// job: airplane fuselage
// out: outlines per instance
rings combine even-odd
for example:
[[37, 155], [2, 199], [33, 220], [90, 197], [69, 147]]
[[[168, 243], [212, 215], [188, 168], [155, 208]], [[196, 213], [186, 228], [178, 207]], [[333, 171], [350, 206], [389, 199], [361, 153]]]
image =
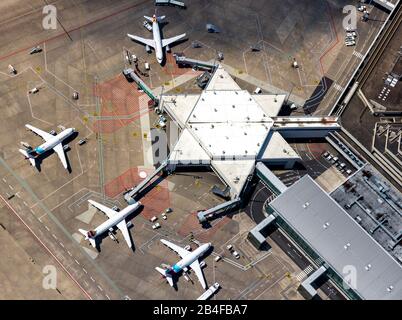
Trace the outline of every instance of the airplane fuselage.
[[52, 149], [57, 145], [70, 136], [75, 132], [75, 128], [69, 128], [64, 130], [60, 133], [42, 144], [34, 149], [35, 152], [39, 155], [44, 153], [51, 149]]
[[140, 206], [140, 202], [137, 202], [133, 204], [128, 206], [122, 210], [118, 212], [113, 216], [111, 218], [104, 222], [95, 229], [95, 237], [100, 235], [114, 227], [132, 213]]
[[152, 21], [153, 38], [155, 42], [155, 52], [157, 61], [161, 64], [163, 60], [163, 54], [162, 41], [160, 31], [159, 24], [156, 18], [154, 17]]
[[189, 266], [207, 251], [211, 247], [211, 243], [207, 243], [202, 245], [192, 252], [186, 256], [174, 265], [172, 266], [172, 270], [174, 273], [178, 273], [185, 268]]

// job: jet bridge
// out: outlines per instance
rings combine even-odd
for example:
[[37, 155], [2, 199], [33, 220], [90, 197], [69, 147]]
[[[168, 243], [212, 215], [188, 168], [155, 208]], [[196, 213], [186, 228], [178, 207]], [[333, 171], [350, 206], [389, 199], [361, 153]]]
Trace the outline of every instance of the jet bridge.
[[218, 205], [205, 211], [201, 211], [197, 213], [197, 217], [198, 217], [200, 223], [203, 223], [207, 221], [207, 219], [212, 217], [219, 212], [220, 212], [225, 209], [228, 209], [229, 207], [237, 205], [241, 200], [240, 198], [236, 198], [234, 199], [229, 201]]
[[218, 67], [218, 65], [214, 63], [207, 62], [199, 60], [188, 58], [184, 56], [181, 56], [176, 54], [175, 57], [176, 62], [179, 66], [180, 65], [195, 67], [205, 69], [213, 71], [214, 69]]
[[138, 86], [141, 89], [148, 95], [151, 100], [153, 100], [156, 105], [158, 105], [159, 101], [159, 100], [154, 94], [152, 91], [142, 80], [134, 71], [132, 68], [128, 68], [123, 70], [123, 73], [126, 78], [129, 79], [133, 80]]
[[131, 204], [135, 202], [134, 197], [139, 193], [146, 187], [151, 180], [163, 170], [165, 169], [169, 162], [165, 161], [152, 173], [152, 174], [148, 176], [141, 182], [136, 186], [126, 193], [124, 196], [125, 199], [128, 204]]

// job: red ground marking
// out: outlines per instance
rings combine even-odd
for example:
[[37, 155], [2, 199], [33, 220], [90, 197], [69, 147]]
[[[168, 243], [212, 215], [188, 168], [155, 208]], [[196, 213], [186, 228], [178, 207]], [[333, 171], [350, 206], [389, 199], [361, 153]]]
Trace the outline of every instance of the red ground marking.
[[224, 217], [216, 223], [209, 229], [204, 229], [201, 225], [197, 217], [197, 213], [193, 212], [187, 216], [178, 231], [178, 234], [184, 237], [188, 236], [191, 231], [196, 239], [202, 242], [208, 242], [212, 239], [216, 232], [229, 222], [231, 219], [227, 217]]
[[[190, 71], [186, 68], [179, 68], [174, 57], [172, 53], [166, 53], [166, 63], [164, 67], [161, 69], [167, 74], [173, 76], [180, 76]], [[195, 72], [191, 70], [190, 72]]]
[[[116, 116], [127, 116], [132, 115], [127, 119], [116, 119], [98, 120], [93, 123], [93, 128], [95, 132], [104, 133], [112, 133], [123, 127], [128, 125], [139, 118], [146, 113], [149, 112], [148, 103], [150, 100], [147, 96], [137, 90], [136, 86], [128, 82], [124, 76], [121, 74], [112, 79], [98, 84], [94, 89], [94, 95], [101, 99], [101, 112], [100, 116], [107, 116], [111, 117]], [[145, 102], [140, 105], [140, 101]]]
[[106, 133], [104, 134], [112, 133], [118, 130], [123, 127], [128, 125], [138, 118], [140, 117], [140, 115], [129, 119], [119, 120], [98, 120], [94, 122], [93, 127], [94, 132], [99, 133]]
[[320, 158], [321, 154], [325, 152], [325, 145], [323, 144], [310, 144], [309, 143], [308, 148], [310, 152], [316, 159], [319, 158]]
[[[146, 0], [139, 3], [132, 5], [126, 7], [113, 13], [107, 15], [73, 28], [66, 31], [70, 34], [81, 29], [88, 26], [104, 20], [113, 16], [114, 16], [131, 9], [149, 2]], [[4, 56], [0, 57], [0, 61], [8, 58], [21, 52], [26, 51], [33, 47], [37, 46], [43, 43], [49, 42], [58, 38], [67, 35], [65, 34], [67, 33], [63, 32], [62, 33], [35, 43], [32, 44], [24, 48], [19, 49]]]
[[[145, 219], [149, 219], [154, 216], [159, 214], [170, 206], [170, 197], [166, 180], [163, 180], [143, 197], [140, 201], [144, 206], [143, 210], [141, 212]], [[127, 189], [139, 184], [144, 179], [139, 176], [139, 172], [143, 171], [147, 173], [147, 175], [152, 173], [153, 170], [136, 168], [131, 168], [109, 182], [104, 186], [105, 194], [109, 197], [113, 198], [122, 193]]]
[[107, 81], [98, 84], [94, 94], [101, 98], [101, 116], [120, 116], [129, 115], [139, 111], [140, 110], [139, 101], [139, 97], [145, 94], [138, 92], [136, 85], [129, 83], [123, 75], [119, 73], [119, 75]]

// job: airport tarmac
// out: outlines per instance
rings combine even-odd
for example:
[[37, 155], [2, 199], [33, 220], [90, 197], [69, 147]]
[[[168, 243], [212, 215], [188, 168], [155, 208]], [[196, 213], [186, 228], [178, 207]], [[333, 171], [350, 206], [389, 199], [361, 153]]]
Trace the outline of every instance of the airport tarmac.
[[[152, 143], [151, 129], [157, 117], [148, 108], [148, 98], [120, 75], [125, 65], [124, 50], [137, 54], [142, 69], [145, 61], [150, 62], [151, 69], [144, 81], [153, 88], [176, 87], [178, 77], [194, 78], [198, 73], [191, 70], [177, 68], [169, 53], [165, 67], [158, 66], [153, 55], [148, 55], [143, 47], [126, 38], [126, 32], [150, 38], [150, 34], [142, 25], [143, 15], [154, 13], [153, 1], [56, 1], [60, 24], [56, 30], [42, 30], [42, 1], [30, 2], [31, 7], [24, 6], [22, 1], [4, 2], [0, 5], [8, 14], [0, 25], [0, 104], [3, 116], [0, 120], [0, 193], [7, 207], [0, 209], [6, 228], [14, 209], [33, 232], [43, 243], [44, 251], [34, 258], [44, 264], [52, 257], [64, 276], [62, 295], [66, 298], [111, 299], [195, 299], [202, 291], [194, 275], [190, 275], [194, 284], [180, 277], [177, 292], [168, 286], [153, 268], [163, 263], [173, 264], [179, 259], [159, 242], [159, 238], [166, 238], [183, 246], [190, 243], [191, 236], [202, 242], [212, 241], [215, 252], [206, 258], [205, 276], [209, 285], [218, 282], [223, 286], [216, 299], [263, 299], [300, 298], [296, 288], [300, 282], [289, 276], [304, 271], [276, 246], [268, 252], [256, 252], [245, 238], [253, 221], [243, 212], [214, 220], [210, 229], [202, 229], [196, 218], [196, 211], [211, 207], [223, 201], [210, 193], [211, 186], [221, 183], [212, 173], [180, 174], [167, 177], [142, 200], [144, 207], [132, 220], [134, 226], [130, 229], [135, 248], [134, 253], [120, 240], [118, 244], [108, 237], [102, 241], [100, 254], [89, 246], [78, 232], [78, 228], [93, 228], [105, 220], [104, 216], [88, 207], [87, 199], [93, 199], [109, 205], [125, 206], [122, 193], [140, 181], [142, 173], [151, 174], [154, 165], [146, 153]], [[336, 41], [329, 17], [334, 13], [336, 22], [343, 17], [339, 9], [345, 1], [318, 5], [317, 12], [312, 11], [313, 1], [303, 0], [293, 7], [288, 0], [282, 3], [257, 1], [233, 2], [193, 1], [186, 11], [173, 8], [158, 8], [158, 14], [166, 14], [168, 22], [163, 31], [166, 38], [187, 31], [189, 40], [174, 47], [173, 51], [204, 60], [214, 59], [218, 50], [225, 53], [225, 65], [230, 65], [240, 78], [253, 74], [246, 80], [267, 82], [271, 88], [290, 91], [294, 82], [297, 89], [293, 93], [304, 100], [311, 96], [323, 76], [318, 66], [322, 56]], [[61, 130], [58, 126], [75, 127], [79, 134], [69, 144], [70, 150], [66, 153], [73, 172], [65, 171], [56, 155], [52, 154], [42, 161], [40, 173], [31, 167], [18, 152], [19, 140], [34, 146], [41, 144], [40, 138], [25, 130], [24, 123], [29, 123], [46, 131]], [[221, 27], [221, 34], [208, 34], [205, 30], [206, 22], [212, 22]], [[241, 254], [240, 260], [235, 259], [224, 248], [231, 241]], [[154, 230], [149, 219], [158, 215], [162, 228]], [[303, 67], [297, 71], [289, 67], [295, 55]], [[248, 48], [258, 42], [265, 48], [255, 55]], [[165, 222], [160, 217], [160, 213], [168, 207], [174, 209]], [[28, 51], [36, 44], [44, 50], [31, 56]], [[9, 63], [17, 69], [16, 76], [6, 73]], [[201, 41], [203, 49], [190, 48], [193, 40]], [[222, 254], [225, 258], [215, 263], [215, 254]], [[312, 44], [317, 48], [312, 57], [308, 49]], [[35, 95], [27, 92], [35, 86], [39, 91]], [[79, 100], [72, 100], [72, 94], [79, 91]], [[87, 138], [86, 144], [79, 145], [78, 140]], [[301, 18], [293, 21], [298, 12], [303, 12]], [[31, 285], [38, 285], [38, 275]], [[332, 57], [324, 63], [331, 66]], [[20, 245], [27, 253], [31, 250]], [[288, 16], [288, 6], [293, 8]], [[224, 15], [218, 13], [227, 8]]]

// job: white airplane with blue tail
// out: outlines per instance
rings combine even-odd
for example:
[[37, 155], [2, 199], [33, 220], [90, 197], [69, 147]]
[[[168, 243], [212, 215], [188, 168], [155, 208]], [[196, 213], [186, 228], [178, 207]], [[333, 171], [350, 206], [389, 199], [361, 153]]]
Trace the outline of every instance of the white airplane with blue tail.
[[163, 269], [159, 267], [154, 268], [168, 281], [170, 286], [174, 286], [173, 277], [174, 275], [179, 273], [182, 271], [187, 272], [189, 266], [193, 271], [194, 271], [199, 281], [204, 289], [208, 288], [207, 287], [203, 273], [198, 259], [202, 256], [208, 251], [211, 246], [211, 243], [207, 243], [200, 246], [195, 250], [191, 252], [172, 243], [166, 240], [162, 239], [161, 240], [162, 243], [176, 252], [182, 259], [171, 267], [167, 269]]
[[65, 152], [62, 143], [65, 139], [69, 137], [75, 132], [75, 128], [69, 128], [64, 130], [58, 134], [54, 135], [32, 126], [33, 125], [26, 124], [25, 127], [41, 137], [46, 141], [39, 146], [35, 148], [27, 147], [27, 149], [19, 149], [19, 152], [23, 154], [25, 158], [29, 160], [32, 166], [36, 167], [36, 159], [41, 155], [52, 149], [57, 154], [65, 169], [68, 169], [67, 159], [66, 161]]

